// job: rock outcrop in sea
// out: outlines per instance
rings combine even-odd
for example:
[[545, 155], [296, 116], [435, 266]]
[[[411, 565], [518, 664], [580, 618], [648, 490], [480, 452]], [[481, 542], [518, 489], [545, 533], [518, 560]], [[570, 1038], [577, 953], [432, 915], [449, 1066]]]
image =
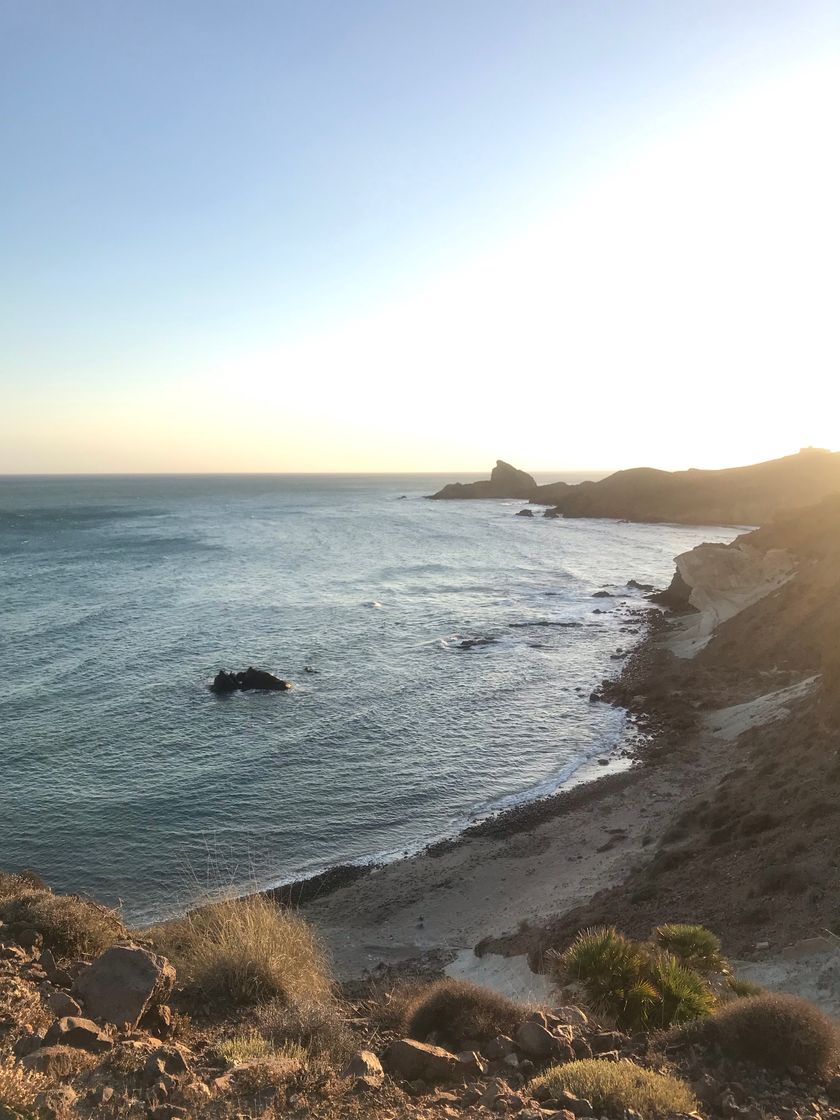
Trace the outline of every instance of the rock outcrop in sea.
[[216, 675], [210, 687], [211, 691], [221, 695], [227, 694], [237, 691], [261, 690], [266, 691], [285, 691], [292, 687], [291, 682], [281, 679], [266, 671], [249, 667], [246, 671], [230, 672], [222, 670]]

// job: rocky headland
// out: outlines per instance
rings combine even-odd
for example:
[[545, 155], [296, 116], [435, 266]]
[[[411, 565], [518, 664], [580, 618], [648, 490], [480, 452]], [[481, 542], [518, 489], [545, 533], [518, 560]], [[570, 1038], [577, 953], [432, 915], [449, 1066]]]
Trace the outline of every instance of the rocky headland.
[[539, 486], [531, 476], [499, 460], [489, 480], [464, 484], [449, 484], [433, 495], [432, 499], [519, 499], [551, 507], [548, 513], [554, 516], [605, 518], [634, 521], [693, 524], [762, 525], [784, 509], [805, 506], [840, 491], [840, 454], [808, 447], [793, 455], [749, 466], [714, 470], [663, 471], [651, 468], [637, 468], [620, 471], [598, 481], [587, 481], [575, 484], [560, 482]]

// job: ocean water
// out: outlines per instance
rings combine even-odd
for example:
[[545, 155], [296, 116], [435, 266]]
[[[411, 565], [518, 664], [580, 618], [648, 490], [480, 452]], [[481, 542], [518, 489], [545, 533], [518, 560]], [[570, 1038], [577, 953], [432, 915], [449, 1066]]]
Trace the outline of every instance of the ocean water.
[[[429, 502], [422, 499], [446, 479], [414, 476], [235, 476], [0, 479], [0, 740], [0, 867], [35, 869], [58, 889], [84, 890], [123, 906], [130, 921], [141, 922], [179, 910], [203, 887], [272, 885], [342, 862], [396, 856], [504, 805], [556, 789], [588, 759], [613, 748], [622, 734], [623, 713], [587, 700], [593, 685], [620, 666], [609, 655], [634, 641], [623, 606], [647, 606], [625, 581], [668, 583], [674, 555], [704, 540], [730, 540], [733, 529], [515, 517], [520, 502]], [[254, 664], [295, 682], [292, 692], [214, 697], [207, 687], [216, 670]], [[490, 644], [461, 648], [469, 638], [494, 638]], [[592, 598], [603, 587], [615, 597]]]

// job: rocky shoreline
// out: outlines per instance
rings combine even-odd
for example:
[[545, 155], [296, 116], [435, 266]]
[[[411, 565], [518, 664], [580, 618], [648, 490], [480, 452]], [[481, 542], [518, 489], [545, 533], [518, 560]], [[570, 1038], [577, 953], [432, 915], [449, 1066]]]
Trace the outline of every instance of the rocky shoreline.
[[[811, 857], [795, 874], [783, 914], [775, 913], [771, 904], [774, 876], [784, 879], [782, 850], [810, 843], [802, 821], [786, 835], [781, 816], [760, 804], [779, 799], [773, 769], [792, 770], [792, 783], [810, 791], [833, 772], [837, 740], [817, 716], [827, 703], [823, 685], [808, 683], [834, 649], [829, 641], [814, 649], [786, 611], [807, 599], [822, 577], [813, 542], [804, 549], [800, 538], [810, 513], [800, 520], [751, 532], [730, 545], [698, 550], [680, 565], [695, 585], [675, 600], [676, 612], [650, 615], [650, 628], [624, 663], [617, 678], [605, 681], [592, 698], [627, 709], [637, 733], [631, 768], [500, 813], [413, 857], [366, 871], [347, 887], [337, 879], [332, 895], [313, 897], [303, 910], [322, 927], [344, 968], [390, 967], [445, 950], [450, 958], [467, 949], [509, 956], [526, 953], [537, 970], [547, 949], [567, 944], [581, 926], [617, 920], [636, 934], [673, 917], [704, 921], [723, 932], [726, 948], [745, 959], [768, 953], [753, 946], [768, 943], [772, 952], [835, 924], [830, 831], [837, 811], [821, 803], [816, 817], [823, 822], [814, 853], [825, 849], [824, 864]], [[760, 766], [755, 760], [762, 747], [781, 752], [785, 739], [803, 743], [802, 772], [794, 775], [796, 762]], [[726, 861], [739, 863], [753, 882], [746, 892], [725, 870]], [[762, 845], [770, 842], [780, 870], [762, 872]], [[765, 571], [767, 554], [779, 576], [749, 588]], [[737, 816], [732, 792], [742, 786], [742, 804], [756, 803]], [[507, 906], [491, 902], [500, 887], [515, 894]], [[711, 611], [708, 633], [685, 641]], [[831, 568], [834, 546], [824, 543], [823, 572]], [[754, 633], [772, 636], [766, 655]], [[711, 860], [718, 871], [711, 877], [698, 869]], [[736, 728], [737, 735], [722, 734], [717, 725]], [[692, 860], [698, 866], [683, 883]], [[780, 551], [790, 560], [779, 566]]]

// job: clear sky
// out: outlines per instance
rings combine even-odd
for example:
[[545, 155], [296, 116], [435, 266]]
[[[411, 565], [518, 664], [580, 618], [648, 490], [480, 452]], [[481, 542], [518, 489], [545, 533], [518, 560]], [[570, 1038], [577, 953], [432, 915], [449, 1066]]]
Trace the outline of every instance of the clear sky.
[[835, 0], [37, 0], [0, 0], [0, 472], [236, 470], [482, 470], [500, 456], [530, 470], [733, 465], [789, 453], [806, 444], [840, 448], [840, 6]]

